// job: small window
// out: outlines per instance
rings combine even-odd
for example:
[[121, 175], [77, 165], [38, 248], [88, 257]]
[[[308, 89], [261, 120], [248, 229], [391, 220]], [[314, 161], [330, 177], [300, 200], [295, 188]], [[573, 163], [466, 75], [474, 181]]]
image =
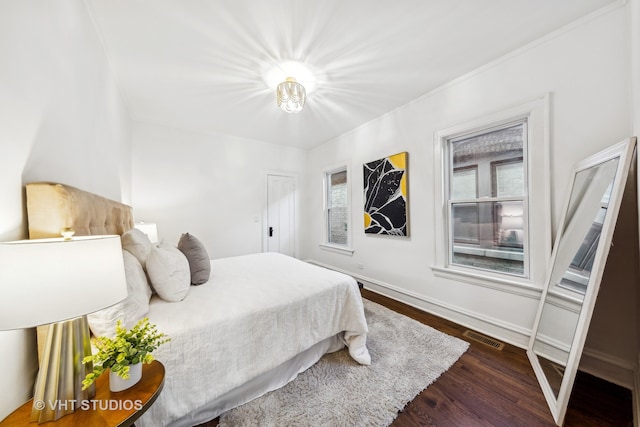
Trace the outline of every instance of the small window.
[[349, 207], [348, 177], [346, 168], [342, 168], [325, 173], [326, 188], [326, 241], [328, 244], [345, 246], [349, 245], [349, 220], [350, 216]]
[[446, 141], [450, 174], [448, 194], [449, 248], [449, 264], [527, 277], [527, 228], [525, 223], [527, 203], [525, 162], [526, 150], [527, 120], [523, 119], [500, 127], [477, 131], [472, 134], [451, 138]]

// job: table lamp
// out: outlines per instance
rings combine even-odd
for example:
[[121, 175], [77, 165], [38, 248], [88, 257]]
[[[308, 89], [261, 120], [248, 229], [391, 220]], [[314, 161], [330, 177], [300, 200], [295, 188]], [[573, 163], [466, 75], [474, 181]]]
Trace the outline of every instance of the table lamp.
[[138, 229], [147, 235], [152, 243], [158, 243], [158, 232], [156, 223], [151, 223], [139, 222], [134, 225], [135, 228]]
[[48, 334], [35, 386], [31, 421], [43, 422], [55, 420], [74, 411], [81, 401], [90, 399], [95, 396], [95, 386], [83, 391], [81, 382], [92, 369], [91, 364], [84, 365], [82, 361], [85, 356], [91, 354], [90, 334], [86, 315], [112, 305], [127, 297], [127, 289], [121, 245], [119, 236], [82, 236], [70, 238], [63, 238], [27, 240], [0, 243], [0, 288], [3, 292], [0, 301], [0, 330], [28, 328], [51, 323]]

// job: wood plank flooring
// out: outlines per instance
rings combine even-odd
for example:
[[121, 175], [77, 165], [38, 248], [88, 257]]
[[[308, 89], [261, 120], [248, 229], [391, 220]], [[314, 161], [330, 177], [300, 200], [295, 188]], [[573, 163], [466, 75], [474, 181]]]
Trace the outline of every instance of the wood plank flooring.
[[[392, 426], [506, 426], [511, 427], [556, 426], [552, 417], [524, 350], [508, 344], [500, 351], [483, 344], [467, 339], [462, 335], [467, 328], [364, 289], [362, 293], [364, 297], [417, 320], [443, 332], [470, 342], [470, 348], [450, 369], [418, 396], [400, 413]], [[633, 426], [632, 401], [631, 391], [579, 371], [563, 425], [570, 427], [611, 426], [620, 427]]]
[[[363, 288], [362, 293], [364, 297], [417, 320], [443, 332], [470, 342], [470, 347], [457, 362], [436, 381], [407, 405], [394, 422], [392, 426], [474, 427], [478, 426], [507, 427], [555, 426], [554, 422], [524, 350], [506, 344], [503, 350], [497, 350], [486, 345], [462, 337], [467, 328], [385, 297]], [[568, 427], [612, 426], [619, 427], [633, 427], [632, 398], [630, 391], [579, 371], [575, 384], [564, 425]], [[215, 419], [199, 427], [216, 427], [219, 421]]]

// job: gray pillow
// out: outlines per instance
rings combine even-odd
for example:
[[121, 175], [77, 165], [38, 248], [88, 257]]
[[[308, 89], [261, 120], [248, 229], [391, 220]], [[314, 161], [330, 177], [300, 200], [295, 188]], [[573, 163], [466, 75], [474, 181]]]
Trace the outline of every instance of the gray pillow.
[[207, 252], [203, 244], [195, 237], [187, 233], [181, 235], [177, 248], [185, 254], [189, 264], [192, 285], [199, 285], [205, 283], [209, 280], [211, 269], [211, 263]]

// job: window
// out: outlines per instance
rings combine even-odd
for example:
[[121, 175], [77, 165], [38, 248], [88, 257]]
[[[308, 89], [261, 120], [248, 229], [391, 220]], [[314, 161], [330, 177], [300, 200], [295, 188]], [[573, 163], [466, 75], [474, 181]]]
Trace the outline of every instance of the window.
[[525, 178], [524, 157], [526, 150], [527, 120], [523, 119], [513, 123], [467, 135], [446, 139], [450, 173], [448, 194], [449, 252], [450, 264], [525, 276], [527, 261], [525, 226], [523, 219], [526, 215]]
[[[479, 238], [477, 225], [479, 220], [479, 214], [477, 205], [472, 203], [459, 203], [452, 207], [455, 220], [455, 226], [453, 230], [453, 236], [454, 242], [475, 244], [479, 243]], [[468, 199], [475, 199], [478, 197], [477, 178], [477, 166], [462, 167], [454, 168], [452, 178], [452, 182], [453, 198], [457, 200]]]
[[435, 262], [431, 267], [436, 276], [489, 287], [536, 298], [544, 284], [547, 263], [551, 250], [551, 233], [548, 125], [549, 95], [530, 102], [435, 133], [434, 156], [434, 179], [436, 195], [435, 224]]
[[348, 216], [347, 177], [346, 170], [333, 172], [328, 174], [327, 182], [328, 184], [327, 197], [327, 242], [335, 244], [344, 245], [348, 243], [347, 235], [348, 231]]
[[347, 247], [350, 243], [350, 220], [349, 197], [348, 172], [346, 167], [341, 167], [325, 173], [325, 190], [326, 198], [325, 202], [326, 234], [326, 244], [332, 246]]
[[[583, 241], [579, 247], [573, 259], [569, 265], [558, 286], [585, 295], [593, 264], [597, 248], [608, 206], [613, 186], [613, 181], [605, 192], [603, 197], [600, 202], [600, 207], [593, 222], [589, 228]], [[566, 220], [571, 222], [571, 217]]]

